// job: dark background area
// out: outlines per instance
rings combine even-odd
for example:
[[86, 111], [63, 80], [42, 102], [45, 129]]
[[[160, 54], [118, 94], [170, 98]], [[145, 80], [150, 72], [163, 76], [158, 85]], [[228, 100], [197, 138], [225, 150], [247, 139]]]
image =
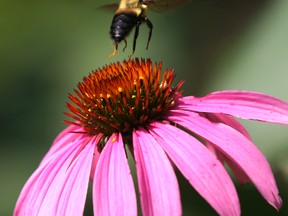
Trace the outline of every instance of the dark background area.
[[[0, 215], [11, 215], [16, 201], [22, 187], [49, 148], [54, 138], [65, 127], [63, 123], [67, 96], [81, 79], [91, 71], [108, 63], [127, 59], [132, 49], [132, 34], [128, 39], [128, 46], [124, 54], [122, 50], [123, 44], [120, 45], [119, 51], [114, 58], [107, 58], [114, 48], [108, 34], [114, 12], [101, 11], [97, 7], [114, 1], [91, 1], [64, 0], [38, 1], [2, 0], [0, 10], [0, 99], [1, 103], [0, 112], [1, 123], [0, 128]], [[135, 56], [149, 58], [155, 61], [164, 61], [164, 67], [175, 68], [177, 76], [176, 81], [185, 80], [184, 95], [203, 95], [213, 91], [228, 89], [243, 89], [263, 92], [288, 101], [288, 88], [287, 84], [288, 72], [288, 1], [282, 0], [194, 0], [190, 5], [165, 13], [154, 13], [149, 11], [148, 15], [154, 26], [153, 34], [149, 49], [145, 50], [148, 32], [145, 25], [141, 26]], [[242, 121], [247, 128], [255, 142], [267, 157], [273, 168], [284, 203], [282, 210], [278, 213], [262, 198], [252, 185], [237, 185], [243, 215], [288, 215], [287, 201], [288, 179], [288, 127]], [[183, 178], [179, 175], [183, 205], [183, 215], [217, 215]], [[91, 197], [88, 197], [86, 215], [91, 211]]]

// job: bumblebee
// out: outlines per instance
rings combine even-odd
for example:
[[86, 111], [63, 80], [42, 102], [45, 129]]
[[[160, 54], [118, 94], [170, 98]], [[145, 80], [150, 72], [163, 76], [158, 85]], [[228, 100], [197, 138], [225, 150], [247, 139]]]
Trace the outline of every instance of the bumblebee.
[[126, 38], [135, 26], [135, 31], [134, 36], [132, 54], [131, 52], [130, 58], [134, 54], [136, 47], [136, 43], [138, 36], [139, 32], [139, 28], [142, 23], [146, 23], [149, 30], [148, 40], [147, 42], [146, 49], [148, 49], [152, 34], [153, 25], [151, 21], [147, 17], [146, 15], [148, 8], [157, 12], [166, 11], [178, 5], [192, 1], [190, 0], [121, 0], [119, 4], [114, 4], [106, 5], [107, 8], [112, 7], [119, 6], [114, 15], [110, 29], [110, 35], [114, 43], [114, 52], [108, 57], [113, 57], [116, 53], [118, 49], [118, 44], [123, 41], [125, 42], [125, 47], [124, 45], [123, 52], [127, 46]]

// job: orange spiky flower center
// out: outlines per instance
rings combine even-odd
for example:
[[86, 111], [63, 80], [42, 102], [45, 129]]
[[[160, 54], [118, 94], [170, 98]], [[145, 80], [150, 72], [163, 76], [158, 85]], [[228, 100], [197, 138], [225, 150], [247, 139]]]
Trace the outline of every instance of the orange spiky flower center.
[[92, 72], [88, 77], [84, 77], [83, 81], [78, 84], [78, 90], [75, 89], [76, 96], [69, 94], [69, 98], [73, 103], [68, 102], [67, 106], [72, 113], [64, 113], [73, 119], [77, 122], [65, 121], [68, 123], [75, 124], [84, 128], [85, 133], [93, 135], [101, 133], [106, 136], [108, 136], [115, 132], [125, 133], [128, 134], [134, 129], [140, 126], [144, 127], [149, 121], [160, 119], [164, 112], [172, 108], [175, 104], [175, 100], [181, 96], [181, 92], [178, 91], [184, 82], [180, 82], [175, 88], [170, 87], [174, 78], [174, 69], [165, 70], [161, 79], [162, 63], [158, 63], [152, 64], [151, 60], [141, 60], [137, 59], [125, 61], [122, 64], [114, 63]]

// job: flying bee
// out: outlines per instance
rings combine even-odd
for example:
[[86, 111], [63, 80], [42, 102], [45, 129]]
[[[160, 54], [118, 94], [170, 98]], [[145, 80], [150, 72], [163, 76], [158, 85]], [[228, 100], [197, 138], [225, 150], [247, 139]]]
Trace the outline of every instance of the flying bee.
[[146, 49], [148, 49], [152, 34], [153, 25], [146, 15], [148, 8], [157, 12], [166, 11], [179, 5], [190, 2], [192, 0], [120, 0], [120, 3], [105, 5], [104, 8], [111, 8], [117, 6], [119, 6], [114, 15], [110, 29], [110, 35], [114, 43], [114, 52], [108, 57], [113, 57], [116, 53], [118, 49], [118, 44], [124, 40], [125, 45], [122, 51], [124, 51], [127, 46], [126, 38], [135, 26], [135, 31], [134, 36], [132, 54], [131, 52], [130, 58], [134, 54], [136, 47], [136, 43], [138, 36], [139, 32], [139, 28], [142, 23], [146, 23], [149, 29], [149, 33], [147, 42]]

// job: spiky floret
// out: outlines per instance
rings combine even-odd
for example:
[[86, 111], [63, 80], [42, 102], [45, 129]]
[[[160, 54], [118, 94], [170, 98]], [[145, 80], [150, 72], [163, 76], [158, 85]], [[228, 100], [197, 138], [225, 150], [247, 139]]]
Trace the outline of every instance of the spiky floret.
[[166, 111], [172, 108], [175, 104], [175, 100], [181, 96], [179, 90], [183, 83], [182, 80], [175, 88], [171, 87], [174, 76], [174, 69], [165, 70], [161, 79], [162, 63], [155, 63], [153, 66], [151, 60], [141, 60], [137, 59], [125, 61], [122, 64], [118, 62], [113, 64], [108, 65], [100, 69], [93, 71], [88, 77], [84, 77], [83, 81], [78, 84], [78, 89], [74, 90], [76, 96], [69, 93], [69, 98], [73, 103], [68, 102], [67, 106], [71, 113], [64, 113], [68, 116], [73, 118], [77, 122], [65, 121], [68, 123], [75, 124], [83, 127], [86, 133], [91, 134], [97, 134], [101, 133], [106, 136], [116, 132], [125, 133], [129, 133], [134, 129], [140, 126], [144, 127], [151, 120], [161, 119], [161, 115]]

